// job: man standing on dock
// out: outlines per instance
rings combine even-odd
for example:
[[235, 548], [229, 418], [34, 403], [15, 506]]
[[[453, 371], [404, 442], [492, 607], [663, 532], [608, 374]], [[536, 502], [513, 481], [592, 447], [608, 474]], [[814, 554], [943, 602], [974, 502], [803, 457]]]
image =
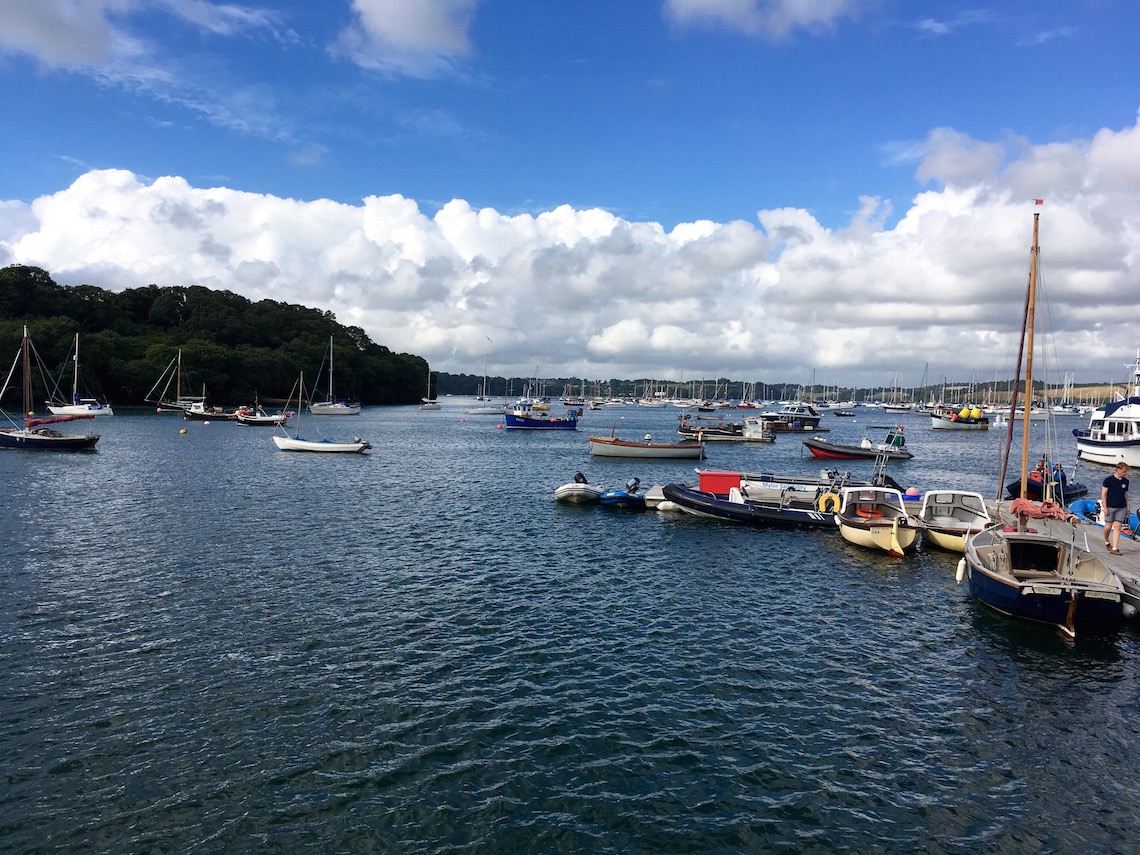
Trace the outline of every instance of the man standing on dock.
[[1128, 501], [1129, 479], [1126, 477], [1130, 467], [1124, 462], [1120, 462], [1116, 466], [1113, 474], [1103, 480], [1101, 494], [1101, 504], [1104, 520], [1104, 543], [1112, 555], [1120, 555], [1119, 542], [1123, 525], [1128, 522]]

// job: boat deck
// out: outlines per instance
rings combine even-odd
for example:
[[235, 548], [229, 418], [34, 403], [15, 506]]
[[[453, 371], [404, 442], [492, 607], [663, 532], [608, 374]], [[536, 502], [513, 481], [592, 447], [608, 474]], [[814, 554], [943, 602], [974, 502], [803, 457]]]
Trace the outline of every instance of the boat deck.
[[[1084, 522], [1073, 523], [1048, 518], [1029, 520], [1028, 528], [1067, 540], [1072, 537], [1075, 529], [1078, 545], [1087, 546], [1089, 551], [1101, 558], [1104, 563], [1121, 581], [1125, 588], [1127, 601], [1140, 609], [1140, 542], [1121, 535], [1119, 556], [1110, 553], [1104, 543], [1102, 527]], [[989, 500], [986, 507], [996, 521], [1001, 510], [1001, 518], [1009, 519], [1008, 501], [996, 502]]]

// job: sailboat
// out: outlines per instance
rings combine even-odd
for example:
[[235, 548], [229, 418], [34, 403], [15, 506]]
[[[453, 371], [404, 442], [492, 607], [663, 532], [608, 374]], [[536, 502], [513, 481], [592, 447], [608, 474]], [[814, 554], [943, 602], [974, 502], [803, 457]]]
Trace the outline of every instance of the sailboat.
[[[502, 407], [497, 407], [489, 405], [483, 405], [469, 408], [464, 410], [464, 415], [503, 415], [504, 411]], [[481, 394], [476, 397], [476, 401], [485, 402], [490, 400], [488, 393], [488, 376], [487, 371], [488, 359], [488, 355], [485, 355], [485, 361], [483, 381]]]
[[75, 415], [110, 416], [114, 414], [109, 404], [100, 403], [97, 399], [88, 397], [79, 397], [79, 334], [76, 333], [71, 357], [73, 362], [73, 379], [71, 404], [47, 401], [48, 410], [55, 415]]
[[[182, 350], [180, 347], [173, 358], [144, 399], [157, 405], [157, 411], [177, 411], [186, 414], [196, 404], [200, 406], [204, 405], [205, 396], [183, 395], [181, 390], [182, 382]], [[172, 384], [174, 388], [174, 395], [170, 395]]]
[[[325, 439], [307, 439], [300, 436], [300, 429], [302, 408], [301, 403], [304, 399], [303, 371], [296, 385], [298, 406], [295, 412], [292, 436], [287, 431], [284, 425], [280, 426], [283, 434], [274, 434], [272, 439], [278, 450], [289, 451], [327, 453], [363, 453], [372, 447], [370, 443], [356, 436], [350, 441], [338, 442]], [[293, 399], [291, 394], [285, 409]]]
[[431, 372], [429, 364], [427, 374], [427, 385], [426, 396], [421, 399], [421, 405], [418, 409], [425, 410], [439, 410], [441, 407], [437, 399], [432, 397], [431, 392]]
[[322, 402], [313, 401], [309, 406], [310, 412], [314, 415], [358, 415], [361, 411], [361, 404], [358, 402], [335, 398], [333, 380], [333, 336], [329, 336], [328, 356], [328, 396], [326, 401]]
[[94, 448], [100, 437], [94, 434], [64, 434], [48, 426], [69, 421], [95, 418], [90, 414], [69, 414], [36, 418], [31, 411], [31, 391], [32, 377], [31, 360], [34, 349], [24, 325], [22, 343], [0, 393], [1, 400], [16, 373], [17, 366], [22, 364], [21, 376], [22, 382], [22, 405], [24, 416], [24, 424], [22, 428], [7, 414], [3, 413], [15, 427], [0, 429], [0, 448], [11, 448], [33, 450], [78, 450]]
[[[1122, 616], [1123, 585], [1088, 544], [1076, 526], [1063, 520], [1064, 511], [1046, 496], [1041, 504], [1030, 501], [1023, 490], [1021, 497], [1013, 500], [1006, 510], [1017, 517], [1015, 522], [1003, 518], [967, 539], [964, 556], [958, 567], [958, 581], [967, 576], [971, 594], [990, 608], [1008, 615], [1056, 626], [1067, 638], [1075, 638], [1077, 627], [1096, 627], [1113, 623]], [[1024, 388], [1028, 397], [1033, 387], [1033, 352], [1039, 248], [1038, 243], [1039, 214], [1035, 213], [1022, 341], [1025, 369]], [[1029, 411], [1022, 410], [1021, 485], [1028, 483]], [[1010, 413], [1016, 412], [1020, 363], [1015, 376]], [[1007, 429], [1006, 450], [1012, 443], [1012, 424]]]

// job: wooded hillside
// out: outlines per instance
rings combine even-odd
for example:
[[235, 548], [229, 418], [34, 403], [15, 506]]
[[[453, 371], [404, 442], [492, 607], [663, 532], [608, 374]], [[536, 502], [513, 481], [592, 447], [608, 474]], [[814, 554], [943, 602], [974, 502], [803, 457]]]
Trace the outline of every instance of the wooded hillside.
[[371, 341], [360, 327], [338, 325], [332, 313], [270, 300], [252, 301], [235, 293], [196, 286], [142, 287], [113, 292], [89, 285], [60, 286], [41, 268], [15, 265], [0, 269], [0, 358], [5, 376], [20, 344], [24, 323], [42, 359], [61, 381], [66, 398], [71, 392], [71, 366], [66, 360], [76, 333], [80, 334], [81, 391], [116, 404], [139, 404], [181, 347], [185, 393], [199, 394], [204, 383], [209, 404], [228, 405], [284, 399], [303, 370], [309, 387], [324, 359], [331, 334], [334, 338], [336, 396], [355, 398], [366, 404], [416, 403], [426, 390], [428, 364], [419, 356], [395, 353]]

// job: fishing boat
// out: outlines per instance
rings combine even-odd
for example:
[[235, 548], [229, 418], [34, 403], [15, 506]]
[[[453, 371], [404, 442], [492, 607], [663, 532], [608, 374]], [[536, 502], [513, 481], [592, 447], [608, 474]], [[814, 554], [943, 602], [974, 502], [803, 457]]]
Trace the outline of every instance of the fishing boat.
[[964, 406], [960, 408], [952, 407], [940, 407], [930, 412], [931, 425], [932, 429], [941, 430], [988, 430], [990, 426], [990, 421], [981, 408], [976, 406]]
[[776, 435], [772, 428], [772, 421], [758, 416], [746, 416], [742, 421], [742, 435], [745, 443], [755, 443], [759, 442], [768, 443], [776, 441]]
[[652, 442], [652, 434], [646, 434], [642, 441], [626, 440], [614, 436], [606, 437], [588, 437], [590, 456], [650, 459], [703, 459], [705, 455], [704, 445], [700, 442], [660, 443]]
[[[287, 431], [285, 423], [280, 426], [282, 433], [273, 435], [272, 439], [277, 448], [284, 451], [324, 453], [362, 453], [372, 448], [370, 443], [356, 436], [351, 441], [333, 441], [323, 438], [318, 439], [304, 438], [300, 435], [300, 429], [302, 408], [301, 403], [304, 399], [304, 389], [303, 374], [302, 372], [296, 385], [298, 406], [295, 412], [292, 435]], [[289, 402], [294, 399], [290, 394]]]
[[885, 441], [881, 443], [873, 443], [865, 436], [860, 445], [849, 445], [833, 442], [818, 436], [809, 437], [802, 441], [803, 446], [809, 450], [814, 457], [825, 459], [875, 459], [881, 454], [892, 460], [911, 460], [914, 455], [906, 447], [903, 425], [888, 426]]
[[32, 361], [34, 350], [25, 324], [21, 344], [0, 393], [0, 401], [8, 390], [9, 384], [16, 373], [17, 366], [21, 365], [21, 371], [23, 426], [18, 423], [6, 412], [0, 411], [14, 427], [0, 429], [0, 448], [9, 448], [29, 450], [86, 450], [94, 448], [100, 437], [94, 434], [64, 434], [50, 426], [73, 421], [95, 418], [93, 414], [68, 414], [36, 418], [32, 411]]
[[[1024, 487], [1028, 482], [1029, 410], [1022, 413], [1021, 485], [1022, 494], [999, 513], [996, 523], [968, 537], [957, 579], [967, 578], [971, 594], [986, 606], [1006, 615], [1056, 626], [1066, 637], [1074, 638], [1079, 627], [1102, 627], [1116, 622], [1123, 615], [1123, 586], [1101, 557], [1091, 551], [1086, 539], [1083, 544], [1065, 509], [1050, 502], [1036, 503], [1026, 498]], [[1032, 390], [1037, 281], [1039, 258], [1039, 215], [1035, 212], [1021, 352], [1025, 362], [1024, 390]], [[1011, 411], [1016, 412], [1021, 375], [1020, 362], [1015, 374]], [[1008, 432], [1006, 446], [1007, 460], [1012, 431]]]
[[115, 414], [109, 404], [99, 402], [95, 397], [81, 397], [79, 391], [79, 334], [76, 333], [70, 358], [73, 364], [73, 377], [71, 402], [47, 401], [47, 409], [54, 415], [77, 415], [110, 416]]
[[1088, 428], [1072, 430], [1076, 440], [1078, 458], [1107, 465], [1123, 462], [1132, 467], [1140, 467], [1140, 349], [1138, 349], [1135, 362], [1132, 367], [1133, 375], [1132, 393], [1127, 397], [1107, 404], [1093, 412]]
[[205, 404], [205, 389], [201, 400], [193, 402], [184, 412], [184, 419], [190, 421], [238, 421], [237, 411], [226, 411], [220, 407], [210, 407]]
[[980, 531], [993, 522], [981, 493], [949, 489], [928, 491], [924, 495], [918, 518], [922, 528], [923, 540], [947, 551], [964, 553], [966, 541], [971, 534]]
[[840, 506], [835, 515], [835, 521], [843, 538], [851, 543], [865, 547], [884, 551], [893, 557], [901, 557], [916, 544], [920, 530], [916, 520], [911, 517], [906, 507], [902, 492], [894, 487], [874, 485], [857, 487], [845, 487], [840, 492]]
[[157, 412], [179, 412], [186, 413], [196, 404], [204, 404], [204, 394], [200, 396], [183, 395], [182, 390], [182, 349], [178, 348], [175, 355], [144, 399], [157, 405]]
[[[359, 415], [361, 411], [361, 406], [359, 402], [336, 398], [334, 394], [334, 378], [333, 359], [334, 349], [333, 336], [330, 335], [327, 352], [328, 372], [328, 389], [327, 398], [324, 402], [312, 401], [309, 405], [309, 409], [312, 415]], [[320, 375], [320, 369], [318, 369], [318, 380]]]
[[677, 431], [683, 439], [699, 442], [741, 442], [745, 441], [743, 423], [727, 421], [720, 419], [704, 419], [687, 414], [680, 416]]
[[573, 481], [556, 488], [554, 495], [556, 501], [573, 504], [588, 504], [597, 503], [605, 489], [597, 485], [590, 484], [583, 473], [576, 472]]
[[504, 415], [504, 427], [508, 429], [521, 430], [576, 430], [579, 411], [570, 408], [563, 417], [553, 417], [542, 411], [536, 411], [530, 401], [519, 401]]
[[262, 406], [255, 401], [254, 407], [240, 407], [235, 412], [236, 420], [239, 425], [260, 427], [275, 427], [283, 424], [293, 413], [283, 410], [273, 414], [268, 413]]

